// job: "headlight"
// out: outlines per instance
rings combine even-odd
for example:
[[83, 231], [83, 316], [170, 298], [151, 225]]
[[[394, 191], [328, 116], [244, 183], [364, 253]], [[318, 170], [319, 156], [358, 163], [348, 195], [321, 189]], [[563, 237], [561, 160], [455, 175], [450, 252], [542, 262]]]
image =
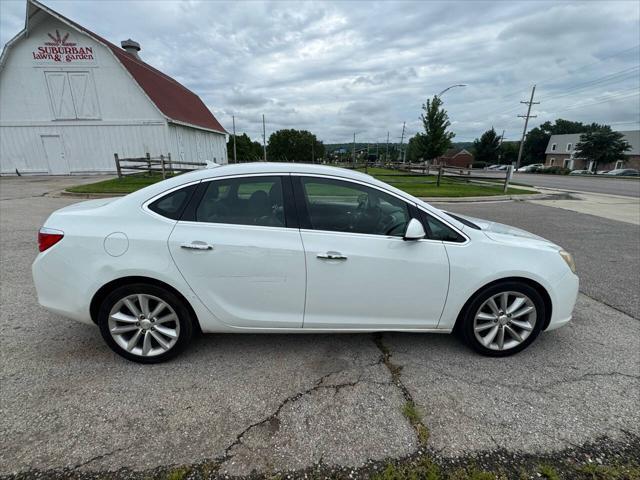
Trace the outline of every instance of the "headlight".
[[562, 250], [558, 252], [560, 255], [567, 264], [571, 270], [575, 275], [576, 272], [576, 267], [575, 262], [571, 254], [566, 251]]

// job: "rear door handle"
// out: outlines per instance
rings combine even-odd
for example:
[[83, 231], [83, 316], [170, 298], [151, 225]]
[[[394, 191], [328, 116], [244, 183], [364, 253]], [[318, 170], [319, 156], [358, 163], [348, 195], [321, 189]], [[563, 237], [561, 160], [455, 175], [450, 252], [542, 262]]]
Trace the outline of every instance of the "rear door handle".
[[212, 250], [213, 246], [201, 241], [194, 241], [190, 243], [183, 243], [179, 246], [184, 249], [201, 250]]
[[319, 259], [326, 260], [347, 260], [347, 256], [342, 255], [340, 252], [333, 251], [329, 251], [325, 253], [321, 253], [317, 254], [317, 258]]

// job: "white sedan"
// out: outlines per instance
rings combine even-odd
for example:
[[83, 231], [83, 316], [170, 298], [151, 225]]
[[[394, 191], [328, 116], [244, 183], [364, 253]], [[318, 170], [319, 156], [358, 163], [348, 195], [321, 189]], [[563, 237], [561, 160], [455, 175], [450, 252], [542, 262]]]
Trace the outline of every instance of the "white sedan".
[[165, 361], [187, 346], [195, 331], [212, 332], [308, 333], [387, 331], [457, 333], [478, 353], [502, 357], [525, 349], [543, 331], [557, 328], [570, 321], [579, 288], [572, 255], [547, 240], [510, 226], [448, 214], [368, 175], [343, 169], [301, 164], [251, 163], [201, 170], [168, 179], [121, 198], [80, 202], [52, 213], [39, 233], [39, 251], [32, 270], [40, 304], [52, 312], [99, 327], [105, 341], [115, 352], [131, 360], [146, 363]]

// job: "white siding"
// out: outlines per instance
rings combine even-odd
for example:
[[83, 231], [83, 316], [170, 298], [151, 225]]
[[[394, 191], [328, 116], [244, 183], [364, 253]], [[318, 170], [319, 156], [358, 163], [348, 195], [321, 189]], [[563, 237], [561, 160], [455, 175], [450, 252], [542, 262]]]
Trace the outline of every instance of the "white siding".
[[143, 157], [148, 151], [153, 157], [168, 152], [167, 131], [166, 125], [106, 125], [96, 126], [76, 124], [72, 125], [6, 127], [0, 128], [0, 165], [2, 174], [14, 174], [16, 168], [22, 173], [49, 173], [50, 169], [42, 141], [42, 136], [60, 136], [65, 162], [68, 166], [69, 173], [108, 172], [115, 172], [114, 153], [118, 153], [119, 157]]
[[172, 159], [186, 161], [199, 162], [212, 161], [219, 164], [226, 164], [227, 160], [226, 139], [226, 135], [187, 127], [175, 124], [169, 124], [169, 133], [171, 153]]

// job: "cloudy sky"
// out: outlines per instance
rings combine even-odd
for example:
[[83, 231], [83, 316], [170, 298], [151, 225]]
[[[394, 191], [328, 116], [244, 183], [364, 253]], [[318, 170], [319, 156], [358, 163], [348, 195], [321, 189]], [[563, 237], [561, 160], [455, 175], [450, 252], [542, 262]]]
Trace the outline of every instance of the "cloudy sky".
[[[526, 111], [519, 102], [528, 98], [532, 84], [537, 83], [535, 115], [530, 125], [557, 118], [611, 123], [619, 131], [640, 128], [640, 1], [591, 1], [575, 2], [535, 1], [457, 2], [275, 2], [239, 1], [230, 3], [192, 0], [178, 1], [44, 0], [45, 4], [115, 43], [130, 37], [142, 44], [142, 59], [169, 74], [200, 95], [228, 131], [235, 114], [237, 131], [261, 139], [261, 114], [266, 115], [267, 133], [282, 128], [309, 129], [327, 143], [348, 142], [357, 131], [357, 141], [384, 142], [389, 130], [391, 141], [399, 141], [404, 121], [409, 135], [421, 130], [420, 109], [426, 99], [453, 84], [468, 84], [442, 95], [458, 141], [471, 141], [489, 127], [506, 130], [505, 139], [519, 139], [524, 121], [516, 116]], [[3, 44], [23, 27], [25, 0], [0, 0], [0, 39]]]

